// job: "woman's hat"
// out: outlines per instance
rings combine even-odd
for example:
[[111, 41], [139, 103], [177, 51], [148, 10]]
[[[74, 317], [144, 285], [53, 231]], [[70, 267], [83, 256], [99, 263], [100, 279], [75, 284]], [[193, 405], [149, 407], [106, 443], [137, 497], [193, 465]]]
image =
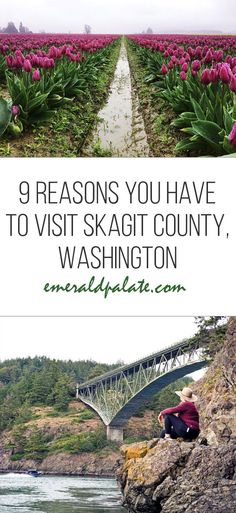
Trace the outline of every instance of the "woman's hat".
[[194, 394], [193, 393], [192, 389], [188, 387], [184, 387], [182, 391], [175, 391], [175, 392], [181, 399], [181, 400], [185, 401], [194, 402], [198, 399], [196, 395]]

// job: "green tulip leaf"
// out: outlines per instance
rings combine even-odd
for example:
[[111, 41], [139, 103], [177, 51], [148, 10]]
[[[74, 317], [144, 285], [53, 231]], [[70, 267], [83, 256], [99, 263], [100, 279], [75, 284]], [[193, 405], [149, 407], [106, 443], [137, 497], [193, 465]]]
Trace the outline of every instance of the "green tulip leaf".
[[201, 121], [193, 122], [192, 125], [194, 132], [216, 149], [220, 150], [220, 143], [222, 143], [222, 138], [220, 134], [221, 130], [222, 130], [220, 126], [210, 121], [203, 120]]
[[0, 138], [6, 130], [10, 122], [12, 114], [11, 113], [11, 109], [8, 103], [5, 99], [1, 98], [0, 99]]

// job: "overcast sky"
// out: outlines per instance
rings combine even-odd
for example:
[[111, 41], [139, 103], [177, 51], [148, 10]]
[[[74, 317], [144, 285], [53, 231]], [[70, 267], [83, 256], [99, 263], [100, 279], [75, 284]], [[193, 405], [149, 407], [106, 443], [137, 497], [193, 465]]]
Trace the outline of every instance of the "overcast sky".
[[93, 359], [100, 362], [114, 363], [120, 360], [130, 362], [140, 357], [147, 355], [182, 339], [193, 335], [197, 330], [193, 317], [127, 318], [61, 318], [0, 318], [0, 361], [9, 358], [41, 355], [45, 355], [53, 358], [71, 360], [86, 359]]
[[[197, 330], [193, 317], [121, 318], [0, 318], [0, 360], [31, 356], [46, 356], [57, 359], [71, 360], [92, 359], [99, 362], [114, 363], [121, 360], [128, 363], [140, 358], [193, 335]], [[201, 376], [201, 372], [195, 373], [196, 377]]]
[[13, 21], [17, 25], [22, 22], [35, 32], [42, 30], [49, 32], [81, 32], [85, 23], [90, 24], [94, 33], [132, 33], [139, 32], [150, 27], [156, 32], [204, 31], [221, 31], [225, 33], [235, 32], [236, 7], [236, 0], [121, 0], [117, 2], [108, 0], [8, 0], [1, 11], [0, 24], [5, 27], [8, 21]]

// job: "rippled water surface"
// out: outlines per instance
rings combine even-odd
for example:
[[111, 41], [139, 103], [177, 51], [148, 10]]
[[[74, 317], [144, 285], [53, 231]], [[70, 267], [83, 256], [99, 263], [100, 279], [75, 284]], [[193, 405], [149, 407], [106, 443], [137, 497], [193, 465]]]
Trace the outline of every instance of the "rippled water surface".
[[125, 511], [121, 506], [121, 497], [115, 480], [102, 478], [60, 477], [43, 476], [35, 478], [24, 474], [8, 474], [4, 475], [0, 475], [0, 513], [34, 513], [32, 512], [44, 513], [125, 513]]
[[122, 41], [120, 54], [115, 72], [114, 79], [111, 85], [110, 92], [107, 102], [98, 115], [100, 122], [94, 131], [92, 143], [85, 154], [90, 154], [94, 146], [99, 142], [103, 150], [110, 150], [112, 157], [144, 157], [149, 156], [149, 149], [143, 121], [142, 117], [138, 110], [137, 98], [132, 89], [130, 69], [127, 56], [127, 52], [124, 44]]

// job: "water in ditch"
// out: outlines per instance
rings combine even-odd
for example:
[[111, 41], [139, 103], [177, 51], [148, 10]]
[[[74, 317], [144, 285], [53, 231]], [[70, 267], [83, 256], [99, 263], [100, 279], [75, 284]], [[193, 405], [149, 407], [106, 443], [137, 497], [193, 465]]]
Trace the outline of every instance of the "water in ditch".
[[85, 150], [85, 156], [97, 156], [100, 152], [101, 156], [126, 157], [148, 157], [150, 153], [146, 135], [142, 116], [139, 110], [139, 105], [138, 98], [135, 92], [132, 88], [131, 81], [130, 69], [127, 56], [127, 52], [124, 44], [122, 41], [120, 53], [109, 95], [107, 102], [98, 115], [99, 121]]

